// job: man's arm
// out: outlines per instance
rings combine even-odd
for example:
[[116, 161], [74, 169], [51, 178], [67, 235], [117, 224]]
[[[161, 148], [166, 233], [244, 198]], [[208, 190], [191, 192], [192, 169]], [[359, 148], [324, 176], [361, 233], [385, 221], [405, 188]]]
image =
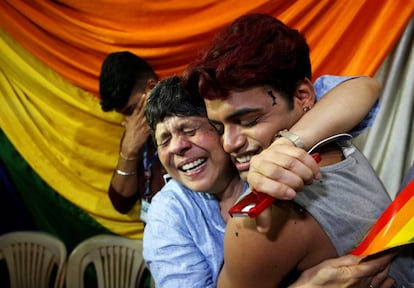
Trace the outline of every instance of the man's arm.
[[[368, 114], [378, 100], [381, 90], [381, 84], [376, 80], [369, 77], [358, 77], [342, 82], [338, 85], [331, 88], [326, 84], [324, 88], [329, 90], [309, 111], [305, 113], [301, 119], [291, 127], [290, 131], [300, 136], [305, 144], [305, 149], [308, 149], [321, 140], [330, 136], [340, 133], [349, 132], [361, 122]], [[315, 91], [317, 94], [326, 92], [324, 91], [316, 91], [319, 85], [315, 85]]]
[[[298, 135], [305, 144], [307, 150], [322, 139], [340, 133], [348, 132], [361, 121], [378, 99], [380, 92], [380, 85], [375, 79], [367, 77], [359, 77], [344, 82], [332, 89], [291, 127], [290, 131]], [[293, 146], [292, 142], [284, 137], [276, 139], [269, 147], [251, 159], [248, 181], [252, 188], [270, 195], [277, 199], [293, 199], [297, 191], [301, 191], [304, 185], [312, 183], [312, 179], [318, 178], [319, 169], [312, 157], [302, 150], [279, 147], [284, 145]], [[263, 165], [263, 161], [271, 162], [274, 158], [274, 165]], [[283, 162], [280, 159], [279, 154], [284, 154]]]
[[142, 103], [135, 108], [131, 116], [126, 117], [122, 124], [125, 128], [125, 132], [121, 140], [119, 156], [117, 166], [112, 177], [108, 193], [111, 201], [115, 209], [121, 213], [128, 213], [140, 196], [139, 190], [143, 184], [140, 185], [140, 177], [144, 178], [143, 171], [138, 169], [139, 165], [142, 160], [141, 156], [143, 147], [149, 136], [149, 129], [143, 114], [144, 97]]
[[[367, 287], [371, 284], [375, 287], [387, 288], [392, 286], [393, 280], [387, 276], [389, 271], [391, 261], [398, 251], [391, 251], [365, 261], [360, 257], [350, 255], [336, 258], [336, 252], [326, 235], [315, 220], [305, 212], [296, 209], [292, 203], [280, 201], [272, 208], [273, 226], [266, 234], [257, 232], [254, 219], [233, 217], [227, 222], [225, 241], [224, 264], [220, 274], [217, 287], [222, 288], [265, 287], [277, 287], [286, 276], [295, 269], [304, 270], [299, 279], [289, 286], [293, 288], [300, 287], [314, 288], [323, 287]], [[324, 261], [320, 263], [323, 259], [330, 259]]]
[[[113, 186], [112, 183], [113, 179], [117, 177], [114, 174], [108, 190], [108, 195], [113, 206], [117, 211], [123, 214], [127, 213], [132, 209], [136, 202], [140, 198], [138, 192], [136, 192], [137, 190], [137, 185], [133, 188], [129, 190], [132, 191], [132, 195], [128, 197], [127, 196], [123, 196], [122, 193], [128, 193], [129, 188], [122, 188], [117, 191]], [[120, 182], [123, 182], [125, 186], [126, 185], [133, 182], [134, 180], [130, 181], [126, 180]], [[138, 178], [134, 176], [135, 179]]]
[[294, 203], [290, 201], [277, 201], [272, 208], [272, 228], [266, 233], [260, 233], [256, 230], [255, 219], [236, 217], [229, 219], [226, 229], [224, 252], [224, 264], [219, 277], [218, 287], [222, 288], [264, 287], [277, 287], [288, 274], [296, 269], [303, 270], [317, 264], [323, 259], [331, 258], [337, 256], [336, 251], [329, 239], [314, 218]]

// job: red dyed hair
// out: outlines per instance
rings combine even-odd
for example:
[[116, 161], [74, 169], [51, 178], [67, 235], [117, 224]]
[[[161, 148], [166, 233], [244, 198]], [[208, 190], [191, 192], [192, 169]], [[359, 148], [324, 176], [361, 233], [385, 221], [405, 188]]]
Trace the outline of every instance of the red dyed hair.
[[309, 47], [303, 35], [296, 30], [288, 27], [284, 23], [269, 15], [263, 14], [248, 14], [238, 18], [226, 29], [217, 35], [216, 38], [199, 59], [190, 64], [185, 73], [189, 89], [200, 93], [203, 98], [210, 99], [225, 99], [231, 90], [243, 90], [257, 86], [268, 85], [283, 95], [291, 104], [298, 82], [306, 78], [311, 79], [311, 67], [309, 53]]

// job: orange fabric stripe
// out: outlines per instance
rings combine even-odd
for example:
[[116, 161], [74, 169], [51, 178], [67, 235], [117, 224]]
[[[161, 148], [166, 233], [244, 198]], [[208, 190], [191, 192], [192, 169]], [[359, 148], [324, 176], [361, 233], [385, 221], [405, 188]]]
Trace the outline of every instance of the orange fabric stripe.
[[187, 0], [158, 2], [125, 0], [119, 1], [33, 1], [16, 0], [12, 1], [0, 1], [0, 26], [34, 55], [72, 83], [96, 95], [98, 94], [98, 76], [101, 63], [106, 54], [111, 51], [128, 49], [146, 58], [162, 77], [175, 73], [180, 73], [217, 31], [240, 15], [251, 12], [269, 13], [302, 31], [306, 36], [311, 47], [311, 55], [315, 77], [326, 73], [344, 75], [362, 74], [373, 75], [386, 56], [396, 43], [414, 11], [414, 0], [400, 1], [388, 0], [379, 2], [375, 0], [355, 1], [283, 1], [261, 0], [253, 1], [219, 0], [199, 1]]
[[394, 243], [394, 245], [392, 245], [391, 241], [401, 233], [405, 233], [409, 232], [404, 229], [408, 222], [412, 220], [414, 208], [414, 199], [411, 199], [398, 213], [375, 237], [371, 242], [369, 246], [359, 255], [367, 255], [374, 254], [383, 250], [394, 247], [395, 244], [401, 245], [409, 243], [412, 238], [414, 232], [413, 230], [410, 237], [407, 233], [408, 238], [405, 239], [405, 243]]
[[403, 227], [414, 215], [412, 211], [414, 211], [414, 188], [414, 179], [403, 189], [395, 200], [390, 204], [377, 221], [361, 244], [350, 253], [356, 255], [367, 255], [379, 252], [385, 248], [390, 248], [387, 245]]

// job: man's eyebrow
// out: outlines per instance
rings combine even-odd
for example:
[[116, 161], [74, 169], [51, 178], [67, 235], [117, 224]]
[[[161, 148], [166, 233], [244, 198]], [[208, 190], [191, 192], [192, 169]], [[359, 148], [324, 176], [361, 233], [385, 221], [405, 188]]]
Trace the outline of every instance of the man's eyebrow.
[[251, 108], [245, 107], [247, 108], [243, 108], [239, 109], [228, 115], [227, 115], [226, 119], [230, 119], [235, 118], [242, 116], [246, 114], [257, 112], [261, 110], [262, 109], [256, 108]]

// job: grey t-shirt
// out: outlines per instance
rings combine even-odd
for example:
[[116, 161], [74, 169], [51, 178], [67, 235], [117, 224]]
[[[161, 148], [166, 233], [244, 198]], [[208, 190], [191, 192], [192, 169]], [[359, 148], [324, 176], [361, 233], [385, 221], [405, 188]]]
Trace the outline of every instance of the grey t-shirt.
[[345, 159], [338, 163], [332, 165], [321, 167], [321, 171], [322, 177], [320, 181], [316, 181], [311, 185], [305, 187], [303, 192], [297, 194], [295, 201], [308, 211], [321, 225], [331, 240], [339, 255], [347, 254], [361, 242], [372, 226], [389, 204], [391, 200], [384, 186], [376, 174], [367, 160], [356, 147], [349, 143], [349, 147], [342, 146]]
[[[315, 181], [313, 185], [306, 186], [303, 192], [297, 194], [295, 201], [308, 211], [320, 224], [331, 240], [339, 255], [347, 254], [362, 241], [378, 218], [391, 202], [389, 195], [368, 161], [357, 148], [348, 142], [341, 146], [345, 157], [343, 161], [332, 165], [321, 167], [322, 177], [320, 181]], [[396, 287], [414, 287], [414, 273], [412, 248], [396, 258], [392, 263], [390, 276], [396, 280]]]

